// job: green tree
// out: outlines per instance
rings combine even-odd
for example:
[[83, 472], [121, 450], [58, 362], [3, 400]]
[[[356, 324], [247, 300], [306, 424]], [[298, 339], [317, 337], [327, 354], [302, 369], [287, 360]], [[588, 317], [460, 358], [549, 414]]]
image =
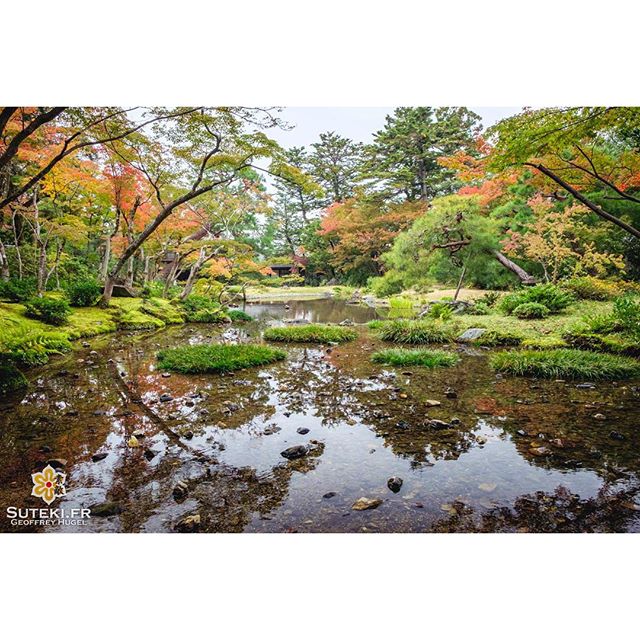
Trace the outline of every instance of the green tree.
[[368, 147], [368, 159], [364, 176], [373, 181], [373, 188], [392, 198], [401, 197], [408, 200], [424, 200], [450, 193], [456, 188], [455, 172], [439, 164], [438, 159], [463, 150], [474, 151], [476, 138], [480, 132], [480, 116], [463, 107], [432, 108], [428, 107], [404, 107], [395, 109], [393, 114], [386, 117], [385, 127], [374, 135], [374, 143]]

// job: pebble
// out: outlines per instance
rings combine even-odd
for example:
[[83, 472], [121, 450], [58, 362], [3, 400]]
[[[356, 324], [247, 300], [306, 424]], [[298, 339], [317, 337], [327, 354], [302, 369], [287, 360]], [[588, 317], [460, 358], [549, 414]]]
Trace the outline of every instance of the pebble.
[[611, 431], [609, 435], [611, 439], [617, 440], [618, 441], [622, 441], [626, 439], [624, 435], [616, 431]]
[[597, 420], [606, 420], [606, 416], [604, 414], [600, 413], [597, 413], [593, 415], [593, 418]]
[[173, 400], [173, 398], [170, 394], [166, 393], [162, 393], [164, 394], [161, 394], [159, 400], [162, 402], [167, 402]]
[[200, 527], [201, 522], [201, 518], [200, 514], [192, 514], [182, 518], [175, 526], [175, 530], [182, 533], [191, 533], [197, 531]]
[[331, 491], [326, 493], [321, 496], [325, 499], [330, 499], [337, 495], [337, 493], [333, 491]]
[[174, 499], [178, 500], [185, 497], [188, 492], [188, 487], [187, 483], [183, 481], [179, 481], [174, 487], [172, 492]]
[[309, 433], [310, 430], [308, 428], [304, 427], [300, 427], [296, 430], [298, 434], [304, 435], [308, 433]]
[[92, 460], [93, 462], [97, 462], [105, 459], [108, 455], [109, 454], [104, 452], [102, 453], [97, 453], [92, 456]]
[[387, 484], [388, 487], [392, 492], [397, 493], [399, 492], [403, 484], [402, 478], [398, 477], [392, 477], [388, 479]]
[[424, 404], [428, 407], [434, 407], [441, 406], [441, 402], [436, 400], [435, 400], [430, 399], [426, 400]]
[[383, 500], [378, 498], [373, 498], [361, 497], [352, 504], [352, 510], [362, 511], [363, 510], [375, 509], [382, 504]]
[[305, 445], [296, 445], [291, 447], [290, 447], [281, 452], [281, 456], [289, 460], [301, 458], [307, 455], [310, 449]]

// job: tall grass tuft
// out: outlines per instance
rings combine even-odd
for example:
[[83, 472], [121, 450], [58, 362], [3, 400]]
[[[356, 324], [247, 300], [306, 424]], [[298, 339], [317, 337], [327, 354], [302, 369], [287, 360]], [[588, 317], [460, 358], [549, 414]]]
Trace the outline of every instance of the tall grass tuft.
[[416, 344], [445, 343], [453, 340], [457, 332], [458, 327], [453, 324], [430, 320], [397, 320], [384, 323], [378, 330], [381, 339], [387, 341], [408, 344]]
[[351, 341], [356, 339], [358, 335], [356, 330], [350, 328], [332, 325], [309, 324], [307, 325], [288, 327], [275, 327], [266, 329], [263, 334], [265, 340], [280, 342], [309, 343], [325, 343], [332, 342], [341, 343]]
[[202, 345], [186, 346], [160, 351], [157, 355], [159, 369], [183, 373], [210, 373], [223, 372], [247, 368], [276, 362], [287, 357], [284, 351], [263, 345], [253, 345], [247, 344], [231, 345], [216, 344], [212, 345]]
[[519, 376], [528, 376], [544, 378], [554, 378], [584, 380], [610, 380], [640, 377], [640, 362], [632, 358], [602, 353], [569, 349], [555, 349], [557, 350], [523, 351], [514, 351], [497, 353], [491, 356], [490, 365], [494, 370]]
[[396, 366], [422, 366], [431, 368], [441, 366], [452, 366], [458, 363], [460, 358], [457, 354], [449, 352], [437, 350], [419, 349], [388, 349], [374, 353], [371, 358], [372, 362]]

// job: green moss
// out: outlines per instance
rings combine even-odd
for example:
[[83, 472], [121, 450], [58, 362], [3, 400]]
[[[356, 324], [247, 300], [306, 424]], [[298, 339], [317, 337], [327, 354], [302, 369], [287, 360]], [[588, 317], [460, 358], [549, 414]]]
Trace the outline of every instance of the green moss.
[[414, 344], [445, 343], [453, 340], [457, 334], [458, 325], [452, 323], [442, 322], [434, 320], [396, 320], [385, 322], [378, 330], [378, 334], [382, 340], [399, 343]]
[[460, 359], [458, 355], [454, 353], [443, 351], [423, 349], [387, 349], [373, 354], [371, 358], [372, 362], [396, 366], [422, 366], [427, 367], [452, 366], [458, 363]]
[[72, 313], [69, 317], [66, 329], [71, 339], [86, 338], [106, 333], [115, 332], [117, 329], [117, 324], [112, 310], [95, 307], [87, 307], [85, 308], [74, 308]]
[[263, 335], [266, 340], [282, 342], [301, 342], [326, 343], [331, 342], [342, 343], [356, 339], [358, 335], [354, 329], [332, 325], [309, 324], [305, 325], [292, 327], [277, 327], [266, 329]]
[[522, 340], [521, 345], [523, 348], [534, 349], [551, 349], [564, 348], [568, 346], [567, 342], [561, 338], [554, 336], [541, 336], [537, 338], [529, 338]]
[[558, 350], [524, 351], [512, 351], [493, 354], [490, 359], [490, 366], [497, 371], [514, 375], [548, 378], [595, 380], [603, 380], [632, 378], [640, 376], [640, 362], [629, 357], [569, 349], [556, 349]]
[[262, 345], [226, 345], [217, 344], [213, 345], [204, 345], [188, 346], [160, 351], [157, 356], [159, 369], [168, 370], [183, 373], [208, 373], [229, 371], [273, 363], [286, 357], [285, 351]]
[[488, 330], [474, 342], [475, 345], [486, 346], [517, 346], [522, 342], [523, 338], [522, 334], [514, 330], [497, 328]]

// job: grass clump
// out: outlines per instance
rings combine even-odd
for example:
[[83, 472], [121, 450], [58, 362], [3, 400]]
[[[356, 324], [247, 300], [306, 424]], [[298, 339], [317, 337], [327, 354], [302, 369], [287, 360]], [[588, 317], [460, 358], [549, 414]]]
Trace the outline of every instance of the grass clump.
[[225, 372], [273, 363], [284, 359], [286, 355], [284, 351], [267, 346], [242, 344], [238, 345], [229, 345], [215, 344], [213, 345], [200, 345], [179, 347], [160, 351], [157, 355], [159, 369], [183, 373], [210, 373]]
[[232, 322], [238, 322], [240, 323], [253, 321], [253, 317], [241, 310], [231, 309], [226, 312], [226, 315], [230, 318]]
[[220, 323], [224, 321], [227, 316], [221, 307], [217, 302], [206, 296], [192, 294], [187, 297], [180, 303], [185, 313], [186, 321], [196, 323]]
[[520, 319], [542, 319], [547, 317], [551, 311], [543, 304], [532, 302], [524, 303], [517, 306], [513, 311], [513, 315]]
[[631, 358], [622, 356], [570, 349], [536, 350], [503, 352], [494, 354], [490, 359], [490, 365], [495, 370], [501, 372], [519, 376], [530, 376], [544, 378], [551, 378], [595, 380], [608, 380], [630, 378], [640, 376], [640, 362]]
[[458, 363], [460, 359], [457, 354], [439, 350], [417, 349], [388, 349], [374, 353], [371, 358], [372, 362], [396, 366], [422, 366], [431, 368], [441, 366], [452, 366]]
[[66, 291], [71, 306], [78, 307], [89, 307], [95, 305], [101, 296], [103, 288], [96, 280], [88, 279], [86, 280], [80, 280], [68, 284]]
[[549, 349], [555, 349], [566, 348], [568, 345], [566, 341], [559, 337], [555, 336], [539, 336], [539, 337], [524, 339], [520, 343], [523, 348], [540, 350]]
[[350, 328], [332, 325], [309, 324], [300, 326], [286, 327], [277, 327], [269, 328], [264, 331], [263, 337], [267, 340], [281, 342], [298, 342], [302, 343], [306, 342], [321, 343], [333, 342], [340, 343], [351, 341], [357, 338], [358, 335], [356, 330]]
[[604, 301], [615, 299], [621, 293], [621, 289], [616, 283], [589, 276], [577, 277], [567, 280], [562, 283], [563, 288], [569, 291], [578, 299]]
[[453, 340], [456, 334], [457, 326], [442, 322], [426, 320], [396, 320], [384, 323], [378, 330], [380, 338], [386, 341], [409, 344], [445, 343]]

